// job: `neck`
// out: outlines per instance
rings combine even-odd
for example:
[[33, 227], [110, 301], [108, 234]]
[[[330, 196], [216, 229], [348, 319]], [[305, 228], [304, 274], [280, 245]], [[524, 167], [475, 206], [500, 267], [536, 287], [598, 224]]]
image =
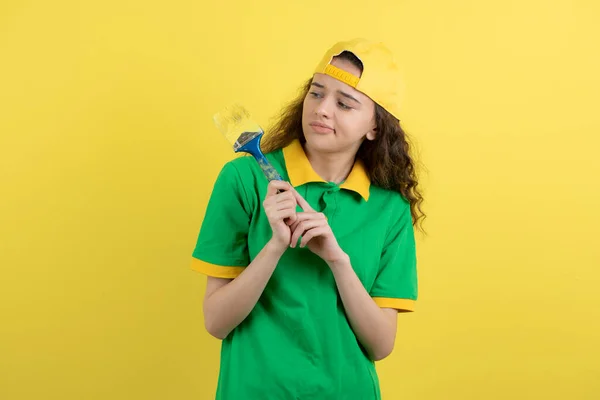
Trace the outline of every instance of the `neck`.
[[310, 163], [315, 172], [324, 180], [328, 182], [332, 182], [339, 184], [347, 178], [354, 164], [355, 158], [355, 152], [326, 153], [318, 152], [311, 149], [305, 144], [304, 149]]

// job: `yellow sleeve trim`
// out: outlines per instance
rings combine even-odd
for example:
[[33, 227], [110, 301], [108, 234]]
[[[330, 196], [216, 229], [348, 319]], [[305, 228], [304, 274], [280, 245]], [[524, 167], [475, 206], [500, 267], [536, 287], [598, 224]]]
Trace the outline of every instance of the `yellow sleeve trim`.
[[415, 307], [416, 301], [409, 299], [391, 298], [377, 297], [373, 297], [373, 299], [377, 305], [381, 308], [391, 308], [396, 309], [402, 311], [415, 311]]
[[246, 267], [230, 266], [222, 266], [208, 263], [196, 258], [192, 258], [191, 269], [195, 271], [199, 272], [212, 277], [233, 279], [240, 275], [245, 268]]

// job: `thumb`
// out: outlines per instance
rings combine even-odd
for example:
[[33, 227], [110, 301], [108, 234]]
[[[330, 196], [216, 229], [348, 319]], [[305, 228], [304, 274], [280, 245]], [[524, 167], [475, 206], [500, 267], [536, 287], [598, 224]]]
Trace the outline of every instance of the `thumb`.
[[306, 212], [309, 211], [314, 211], [314, 210], [309, 204], [296, 190], [292, 185], [292, 193], [293, 193], [298, 204], [302, 209], [302, 210]]

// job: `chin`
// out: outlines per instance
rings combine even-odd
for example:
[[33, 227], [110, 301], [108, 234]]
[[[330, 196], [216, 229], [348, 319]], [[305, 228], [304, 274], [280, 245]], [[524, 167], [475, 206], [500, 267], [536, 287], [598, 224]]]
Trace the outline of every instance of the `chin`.
[[335, 139], [335, 134], [328, 135], [324, 135], [312, 132], [308, 131], [304, 131], [304, 136], [307, 144], [312, 150], [320, 152], [337, 152], [337, 145]]

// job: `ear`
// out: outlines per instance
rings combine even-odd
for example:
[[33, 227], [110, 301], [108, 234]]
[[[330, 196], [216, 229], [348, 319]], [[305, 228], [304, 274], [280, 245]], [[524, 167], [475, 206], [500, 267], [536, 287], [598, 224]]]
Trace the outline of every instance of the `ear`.
[[366, 139], [372, 141], [377, 137], [377, 128], [375, 125], [373, 128], [366, 133]]

